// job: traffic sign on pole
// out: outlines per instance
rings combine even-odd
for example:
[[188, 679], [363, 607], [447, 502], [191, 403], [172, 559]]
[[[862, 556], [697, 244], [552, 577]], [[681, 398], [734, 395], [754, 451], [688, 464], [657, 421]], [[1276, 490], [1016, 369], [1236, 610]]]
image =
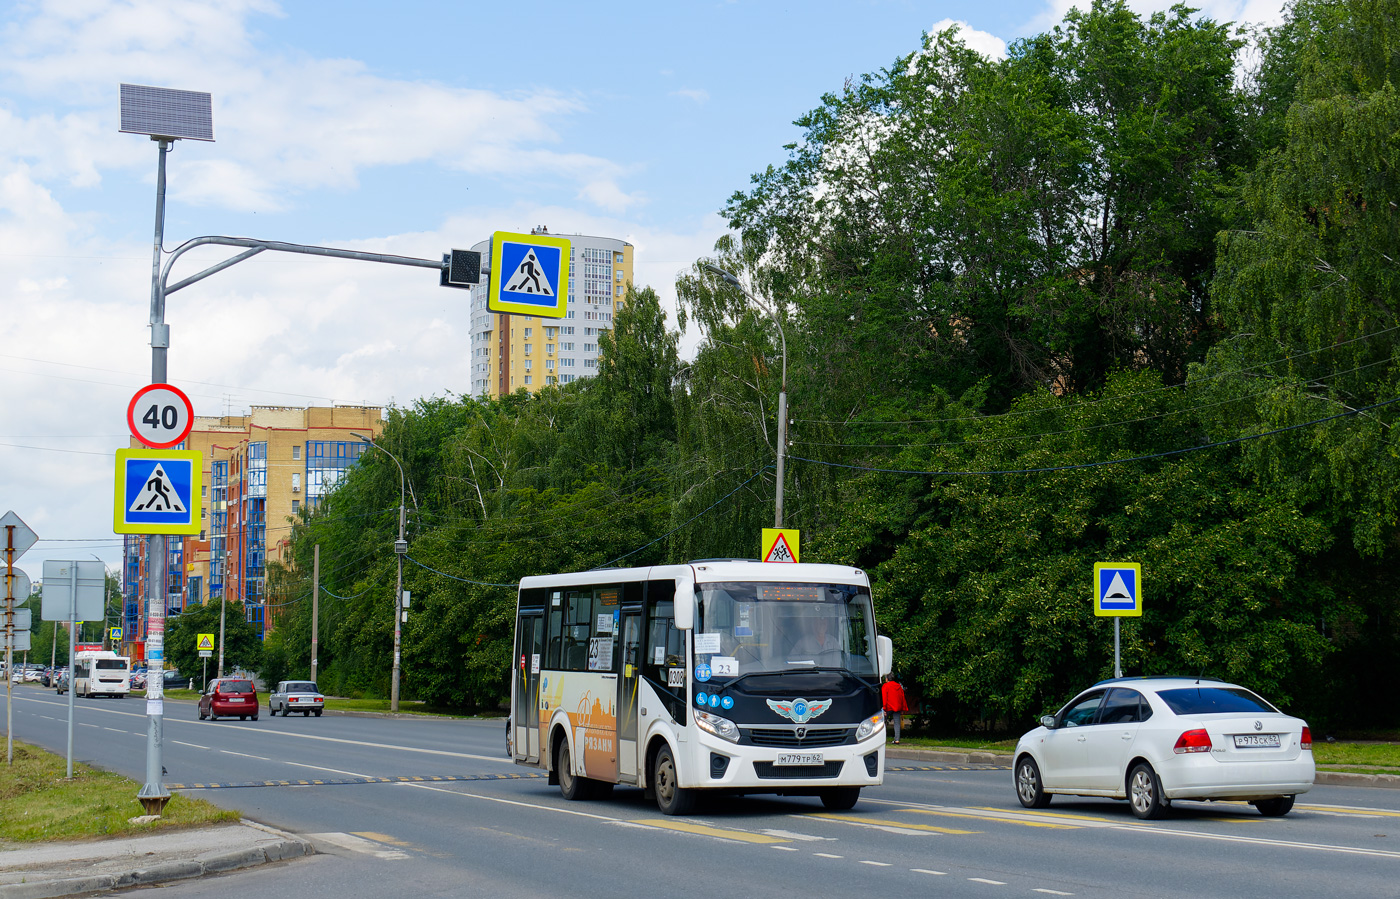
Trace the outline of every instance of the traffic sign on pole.
[[[37, 540], [37, 535], [12, 511], [8, 511], [0, 520], [0, 554], [13, 547], [13, 558], [17, 559], [25, 553]], [[11, 532], [13, 534], [12, 543], [10, 536]]]
[[1138, 617], [1142, 616], [1141, 567], [1140, 563], [1119, 563], [1097, 562], [1094, 567], [1094, 614], [1099, 617]]
[[172, 385], [159, 383], [145, 386], [134, 395], [128, 406], [127, 418], [131, 434], [145, 446], [155, 449], [166, 449], [176, 446], [187, 437], [193, 425], [193, 410], [191, 400], [180, 389]]
[[565, 318], [567, 313], [568, 275], [571, 257], [571, 242], [566, 238], [543, 235], [494, 232], [492, 242], [492, 258], [488, 296], [488, 308], [491, 312], [537, 316], [548, 318]]
[[202, 454], [198, 451], [118, 449], [114, 501], [114, 532], [119, 534], [172, 535], [198, 534], [200, 530], [199, 501], [202, 479]]

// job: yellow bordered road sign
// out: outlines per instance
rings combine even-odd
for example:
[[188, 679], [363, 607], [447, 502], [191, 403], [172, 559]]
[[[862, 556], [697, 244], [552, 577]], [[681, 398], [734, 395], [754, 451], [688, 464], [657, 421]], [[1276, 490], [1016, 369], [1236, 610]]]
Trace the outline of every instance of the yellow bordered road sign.
[[214, 634], [197, 634], [197, 650], [204, 651], [214, 649]]
[[495, 232], [492, 238], [492, 256], [488, 294], [488, 308], [491, 312], [539, 316], [547, 318], [565, 318], [567, 311], [568, 277], [572, 246], [567, 238], [546, 235]]
[[796, 563], [800, 561], [800, 530], [794, 529], [763, 528], [760, 559], [764, 562], [785, 563]]
[[1142, 613], [1142, 598], [1141, 565], [1137, 563], [1119, 563], [1099, 562], [1094, 565], [1094, 614], [1099, 617], [1140, 617]]
[[122, 639], [123, 631], [122, 627], [111, 627], [109, 630], [109, 639], [115, 641], [119, 641]]
[[114, 499], [114, 532], [121, 534], [154, 534], [177, 535], [198, 534], [200, 529], [199, 502], [202, 479], [202, 453], [191, 450], [122, 449], [117, 451]]

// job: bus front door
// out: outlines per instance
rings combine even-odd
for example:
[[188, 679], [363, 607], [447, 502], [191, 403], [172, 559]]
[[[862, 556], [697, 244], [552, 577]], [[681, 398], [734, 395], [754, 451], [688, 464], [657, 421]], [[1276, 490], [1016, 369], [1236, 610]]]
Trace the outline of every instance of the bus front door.
[[515, 702], [512, 712], [512, 722], [514, 729], [512, 744], [515, 758], [537, 763], [540, 759], [539, 690], [544, 627], [542, 615], [525, 615], [519, 618]]
[[638, 686], [641, 666], [642, 634], [640, 611], [629, 611], [622, 614], [622, 676], [619, 681], [618, 711], [618, 749], [619, 781], [635, 783], [638, 772]]

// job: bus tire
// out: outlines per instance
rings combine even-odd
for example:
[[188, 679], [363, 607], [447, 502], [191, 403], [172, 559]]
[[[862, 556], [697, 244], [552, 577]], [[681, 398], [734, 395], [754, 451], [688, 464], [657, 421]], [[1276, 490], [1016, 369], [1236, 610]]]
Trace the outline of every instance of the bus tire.
[[555, 765], [562, 797], [566, 800], [573, 801], [588, 798], [587, 780], [573, 772], [572, 761], [567, 738], [563, 738], [559, 742], [556, 752], [556, 760]]
[[662, 746], [656, 753], [651, 779], [659, 811], [668, 816], [681, 816], [689, 814], [695, 803], [695, 790], [679, 786], [678, 772], [670, 746]]
[[819, 794], [825, 808], [832, 810], [850, 810], [858, 803], [861, 787], [840, 787], [825, 789]]

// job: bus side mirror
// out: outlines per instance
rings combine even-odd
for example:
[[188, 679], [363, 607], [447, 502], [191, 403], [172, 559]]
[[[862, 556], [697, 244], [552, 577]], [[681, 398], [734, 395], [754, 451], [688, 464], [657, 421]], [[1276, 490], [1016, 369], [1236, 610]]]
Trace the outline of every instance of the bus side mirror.
[[893, 650], [891, 638], [884, 636], [876, 636], [877, 648], [878, 674], [881, 678], [888, 675], [892, 672], [892, 662]]
[[683, 631], [693, 630], [694, 626], [695, 594], [695, 585], [692, 578], [676, 578], [675, 593], [673, 606], [674, 612], [674, 623], [676, 628]]

